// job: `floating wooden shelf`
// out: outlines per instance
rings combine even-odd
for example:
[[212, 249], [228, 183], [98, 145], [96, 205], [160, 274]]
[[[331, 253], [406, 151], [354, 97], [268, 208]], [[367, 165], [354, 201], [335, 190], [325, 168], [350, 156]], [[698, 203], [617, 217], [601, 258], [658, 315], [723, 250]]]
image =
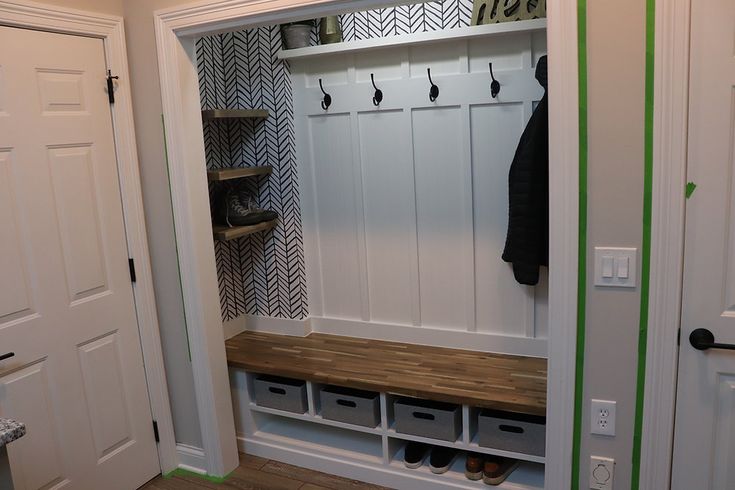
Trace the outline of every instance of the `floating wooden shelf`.
[[255, 373], [270, 374], [355, 388], [423, 398], [484, 408], [490, 408], [536, 415], [545, 415], [547, 366], [546, 359], [479, 352], [313, 333], [306, 337], [300, 337], [250, 332], [245, 332], [226, 341], [228, 365]]
[[208, 181], [224, 181], [234, 179], [243, 178], [261, 175], [269, 175], [272, 171], [272, 166], [256, 166], [258, 167], [229, 168], [210, 170], [207, 171]]
[[547, 29], [547, 19], [534, 19], [512, 22], [507, 22], [442, 30], [368, 39], [285, 50], [278, 51], [278, 59], [290, 59], [303, 58], [321, 55], [334, 54], [410, 45], [475, 38], [509, 33], [533, 31]]
[[213, 226], [213, 232], [216, 240], [227, 241], [242, 237], [248, 235], [268, 230], [273, 228], [278, 224], [278, 219], [269, 221], [250, 226], [243, 226], [229, 227], [217, 225]]
[[204, 121], [216, 119], [249, 118], [267, 118], [269, 115], [269, 111], [265, 109], [215, 109], [211, 110], [202, 110], [202, 118]]

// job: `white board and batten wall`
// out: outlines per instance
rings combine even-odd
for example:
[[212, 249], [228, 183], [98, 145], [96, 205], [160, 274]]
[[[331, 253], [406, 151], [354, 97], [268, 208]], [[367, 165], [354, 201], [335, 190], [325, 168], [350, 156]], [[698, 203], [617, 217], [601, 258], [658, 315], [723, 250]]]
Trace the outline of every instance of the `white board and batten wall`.
[[[535, 63], [546, 51], [546, 30], [540, 30], [408, 46], [390, 46], [370, 51], [337, 53], [290, 60], [294, 93], [294, 110], [311, 330], [318, 332], [536, 356], [546, 356], [547, 316], [547, 289], [545, 269], [538, 287], [521, 286], [514, 279], [511, 266], [501, 260], [508, 219], [508, 171], [521, 134], [544, 90], [535, 79]], [[497, 99], [491, 98], [489, 62], [502, 86]], [[429, 100], [428, 68], [441, 93], [435, 103]], [[379, 107], [374, 106], [371, 73], [385, 97]], [[328, 110], [322, 110], [319, 78], [333, 101]]]

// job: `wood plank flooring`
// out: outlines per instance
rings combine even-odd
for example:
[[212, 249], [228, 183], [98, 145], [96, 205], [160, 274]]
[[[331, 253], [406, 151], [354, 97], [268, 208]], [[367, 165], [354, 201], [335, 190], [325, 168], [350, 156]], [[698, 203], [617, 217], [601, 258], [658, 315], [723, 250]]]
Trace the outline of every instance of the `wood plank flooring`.
[[224, 483], [215, 483], [193, 475], [178, 475], [168, 478], [158, 477], [142, 487], [141, 490], [329, 490], [389, 490], [384, 487], [347, 479], [250, 455], [240, 454], [240, 465], [228, 478]]
[[245, 332], [226, 341], [228, 365], [256, 373], [271, 374], [355, 388], [437, 400], [453, 403], [545, 416], [547, 365], [546, 359], [425, 346], [313, 333], [306, 337], [287, 336], [252, 332]]

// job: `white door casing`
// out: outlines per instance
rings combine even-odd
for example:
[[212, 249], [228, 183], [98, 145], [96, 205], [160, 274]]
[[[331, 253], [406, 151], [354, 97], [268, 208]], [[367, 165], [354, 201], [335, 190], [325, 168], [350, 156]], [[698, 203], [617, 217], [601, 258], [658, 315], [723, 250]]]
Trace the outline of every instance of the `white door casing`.
[[105, 87], [105, 54], [102, 40], [6, 27], [0, 27], [0, 44], [14, 48], [0, 53], [0, 164], [2, 247], [2, 300], [0, 304], [0, 346], [16, 355], [0, 364], [0, 414], [25, 421], [29, 434], [8, 449], [16, 488], [33, 489], [49, 486], [76, 488], [129, 488], [139, 486], [159, 472], [134, 302], [127, 263], [128, 254], [111, 117]]
[[669, 0], [657, 3], [655, 10], [653, 140], [651, 245], [648, 332], [642, 432], [641, 437], [640, 488], [668, 488], [670, 480], [678, 356], [678, 332], [681, 310], [681, 292], [685, 197], [687, 145], [688, 130], [689, 28], [690, 0]]
[[727, 0], [692, 0], [689, 112], [689, 143], [687, 180], [696, 183], [697, 189], [687, 202], [679, 368], [672, 474], [672, 489], [730, 489], [735, 478], [735, 352], [711, 349], [702, 352], [690, 346], [689, 337], [693, 329], [704, 328], [711, 330], [717, 342], [735, 344], [735, 195], [733, 191], [733, 152], [735, 141], [735, 30], [733, 26], [735, 4]]

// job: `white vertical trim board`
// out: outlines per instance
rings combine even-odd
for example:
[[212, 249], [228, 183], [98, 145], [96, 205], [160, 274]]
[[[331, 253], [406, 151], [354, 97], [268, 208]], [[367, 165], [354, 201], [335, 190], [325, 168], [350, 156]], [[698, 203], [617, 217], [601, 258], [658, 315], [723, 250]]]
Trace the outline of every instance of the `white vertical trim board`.
[[222, 477], [238, 467], [238, 456], [234, 438], [235, 430], [229, 391], [224, 339], [219, 302], [215, 261], [208, 202], [203, 135], [194, 42], [191, 38], [179, 39], [173, 31], [163, 26], [162, 17], [156, 16], [156, 31], [163, 106], [171, 183], [171, 190], [185, 311], [187, 321], [196, 399], [208, 475]]
[[174, 433], [162, 353], [146, 233], [135, 137], [124, 31], [122, 18], [24, 1], [0, 1], [0, 25], [5, 25], [98, 38], [103, 40], [108, 68], [119, 77], [115, 92], [116, 102], [111, 107], [114, 135], [128, 250], [135, 263], [137, 280], [133, 287], [137, 318], [140, 335], [152, 415], [158, 424], [160, 440], [158, 450], [162, 472], [169, 472], [178, 466]]
[[685, 211], [685, 196], [688, 131], [690, 0], [671, 0], [657, 3], [655, 25], [654, 134], [650, 289], [648, 338], [640, 471], [640, 488], [668, 488], [670, 483], [679, 348], [677, 342], [679, 328], [682, 287]]
[[[173, 202], [185, 305], [191, 345], [196, 396], [200, 414], [207, 474], [222, 477], [237, 466], [234, 422], [230, 400], [212, 240], [205, 172], [202, 128], [199, 116], [199, 95], [192, 36], [357, 10], [371, 9], [404, 2], [377, 0], [228, 0], [202, 2], [155, 12], [155, 23], [164, 116], [166, 121]], [[550, 115], [557, 123], [551, 127], [550, 165], [553, 169], [550, 182], [551, 207], [549, 329], [549, 397], [547, 446], [546, 487], [552, 489], [569, 488], [571, 469], [572, 414], [574, 382], [574, 362], [576, 317], [578, 128], [576, 11], [573, 2], [551, 2], [549, 6], [548, 33], [549, 58], [557, 61], [550, 66]], [[312, 314], [321, 306], [312, 307]]]
[[550, 246], [549, 251], [548, 355], [546, 467], [545, 484], [548, 489], [571, 489], [571, 479], [577, 310], [579, 157], [579, 92], [577, 20], [577, 2], [561, 1], [547, 3], [548, 28], [547, 37], [549, 59], [554, 60], [549, 65], [548, 81], [549, 99], [549, 118], [556, 122], [549, 127], [550, 154], [549, 193]]

